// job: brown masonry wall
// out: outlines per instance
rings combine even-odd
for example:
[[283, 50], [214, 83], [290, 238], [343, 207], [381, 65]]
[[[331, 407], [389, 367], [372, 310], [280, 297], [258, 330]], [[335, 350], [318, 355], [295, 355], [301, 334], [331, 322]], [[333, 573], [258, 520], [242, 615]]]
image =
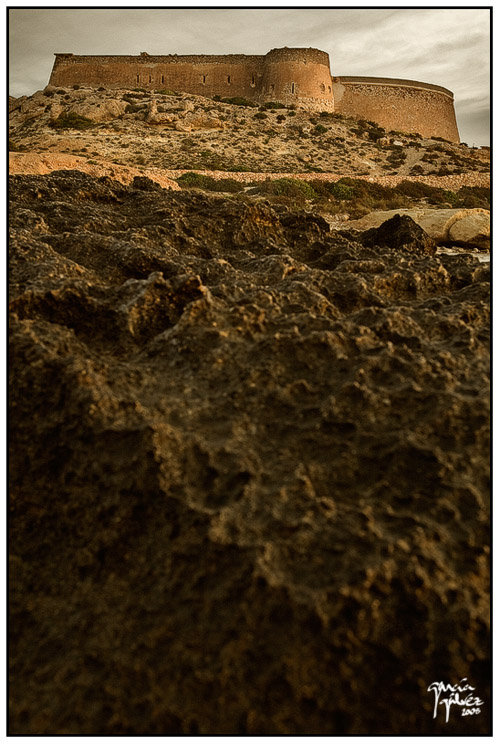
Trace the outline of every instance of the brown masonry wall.
[[439, 86], [413, 81], [377, 78], [333, 77], [333, 86], [336, 111], [345, 115], [374, 121], [385, 129], [406, 132], [416, 132], [425, 137], [441, 137], [455, 143], [460, 142], [454, 108], [453, 93]]
[[109, 56], [57, 54], [50, 80], [51, 85], [69, 86], [79, 84], [117, 88], [134, 88], [139, 87], [152, 90], [171, 89], [211, 97], [218, 95], [224, 97], [243, 96], [258, 102], [274, 100], [320, 110], [333, 110], [333, 97], [328, 54], [314, 49], [285, 49], [272, 50], [266, 55], [172, 55], [156, 56], [144, 54], [137, 56]]
[[77, 84], [113, 88], [144, 88], [150, 90], [169, 89], [209, 97], [217, 95], [224, 97], [241, 96], [257, 102], [277, 101], [317, 111], [335, 111], [350, 116], [372, 120], [389, 130], [418, 133], [428, 137], [441, 137], [456, 143], [460, 141], [454, 110], [453, 93], [439, 86], [413, 81], [387, 78], [353, 77], [330, 77], [329, 55], [317, 48], [285, 48], [272, 50], [265, 55], [137, 55], [112, 56], [57, 54], [50, 79], [50, 85], [69, 86]]

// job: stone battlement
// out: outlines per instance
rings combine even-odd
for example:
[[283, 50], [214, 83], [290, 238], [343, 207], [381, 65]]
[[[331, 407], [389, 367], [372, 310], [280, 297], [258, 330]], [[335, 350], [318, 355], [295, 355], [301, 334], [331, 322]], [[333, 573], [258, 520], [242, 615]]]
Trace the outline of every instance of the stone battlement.
[[452, 92], [441, 86], [402, 79], [359, 77], [331, 77], [329, 57], [326, 52], [312, 48], [286, 48], [272, 49], [265, 55], [228, 54], [224, 55], [151, 55], [145, 52], [138, 55], [76, 55], [69, 53], [57, 53], [49, 83], [55, 86], [88, 85], [98, 87], [158, 90], [167, 89], [209, 97], [244, 97], [259, 103], [275, 101], [315, 111], [333, 111], [357, 118], [369, 119], [390, 130], [419, 133], [425, 136], [437, 136], [459, 143]]

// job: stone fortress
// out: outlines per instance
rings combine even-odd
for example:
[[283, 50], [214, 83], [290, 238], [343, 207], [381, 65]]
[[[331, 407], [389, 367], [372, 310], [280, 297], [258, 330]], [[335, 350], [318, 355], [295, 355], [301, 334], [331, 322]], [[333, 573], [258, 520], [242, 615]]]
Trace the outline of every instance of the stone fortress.
[[460, 141], [455, 115], [453, 93], [437, 85], [401, 79], [366, 77], [331, 77], [328, 53], [312, 48], [288, 48], [272, 49], [265, 55], [150, 55], [144, 52], [139, 55], [90, 55], [56, 54], [49, 85], [66, 87], [79, 84], [112, 88], [142, 88], [150, 90], [168, 89], [208, 97], [244, 97], [261, 104], [274, 101], [314, 111], [328, 111], [373, 121], [388, 130], [420, 134], [425, 137], [440, 137], [455, 143]]

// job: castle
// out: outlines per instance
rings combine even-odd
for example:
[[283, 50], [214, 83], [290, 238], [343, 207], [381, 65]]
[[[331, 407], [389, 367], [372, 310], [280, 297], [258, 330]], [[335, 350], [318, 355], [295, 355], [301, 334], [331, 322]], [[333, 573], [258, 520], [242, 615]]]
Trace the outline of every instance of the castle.
[[314, 111], [328, 111], [373, 121], [388, 130], [417, 133], [427, 137], [440, 137], [455, 143], [460, 141], [455, 116], [453, 94], [445, 88], [436, 85], [401, 79], [366, 77], [331, 77], [328, 53], [312, 48], [288, 48], [272, 49], [265, 55], [150, 55], [144, 52], [139, 55], [90, 55], [56, 54], [49, 84], [62, 87], [80, 84], [113, 88], [142, 88], [152, 90], [170, 89], [208, 97], [245, 97], [258, 103], [275, 101]]

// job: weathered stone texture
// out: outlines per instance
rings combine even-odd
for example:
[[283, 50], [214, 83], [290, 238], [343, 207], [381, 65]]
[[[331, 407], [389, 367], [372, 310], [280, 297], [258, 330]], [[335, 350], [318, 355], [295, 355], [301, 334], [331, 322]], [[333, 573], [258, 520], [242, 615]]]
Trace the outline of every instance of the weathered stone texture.
[[57, 54], [50, 80], [52, 86], [68, 86], [78, 84], [116, 88], [132, 88], [139, 87], [149, 90], [169, 89], [208, 97], [216, 96], [227, 97], [241, 96], [260, 103], [276, 101], [318, 111], [335, 111], [350, 116], [372, 120], [387, 129], [408, 132], [418, 132], [424, 136], [444, 138], [452, 142], [460, 142], [454, 111], [453, 94], [440, 86], [412, 81], [381, 78], [331, 77], [328, 53], [312, 48], [284, 48], [272, 50], [265, 55], [149, 55], [145, 53], [138, 55], [109, 56]]
[[259, 102], [276, 100], [291, 104], [304, 105], [308, 108], [333, 111], [333, 97], [328, 54], [315, 49], [285, 49], [273, 49], [266, 55], [193, 55], [179, 56], [175, 55], [155, 56], [144, 54], [137, 56], [82, 56], [66, 54], [57, 54], [50, 80], [51, 85], [89, 84], [95, 86], [159, 89], [165, 88], [210, 97], [217, 95], [225, 97], [242, 96]]
[[386, 129], [407, 132], [416, 132], [426, 137], [441, 137], [455, 143], [460, 142], [454, 109], [453, 94], [442, 87], [424, 83], [401, 80], [393, 80], [382, 78], [348, 78], [338, 77], [333, 79], [333, 87], [336, 111], [345, 115], [372, 120]]

